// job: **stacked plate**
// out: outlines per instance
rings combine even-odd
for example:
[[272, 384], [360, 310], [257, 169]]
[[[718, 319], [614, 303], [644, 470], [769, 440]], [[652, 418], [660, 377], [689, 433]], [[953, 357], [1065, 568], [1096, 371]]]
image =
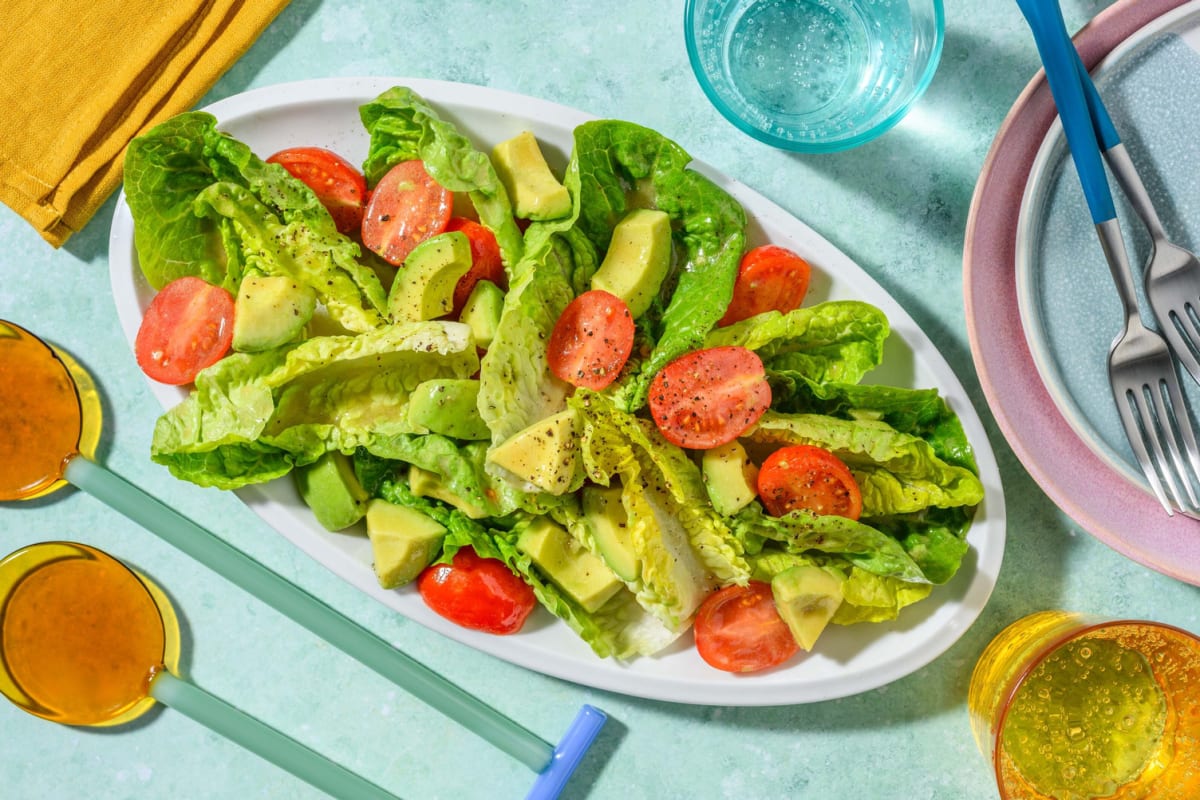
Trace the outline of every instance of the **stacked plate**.
[[[1047, 85], [1040, 73], [1016, 102], [995, 141], [979, 180], [968, 224], [964, 279], [969, 333], [982, 385], [1003, 432], [1030, 473], [1057, 504], [1092, 534], [1134, 560], [1189, 583], [1200, 585], [1200, 520], [1165, 515], [1138, 468], [1119, 421], [1106, 374], [1107, 354], [1123, 323], [1122, 310], [1081, 192]], [[1200, 1], [1122, 0], [1091, 21], [1075, 39], [1170, 235], [1189, 249], [1200, 245], [1200, 141], [1192, 133], [1200, 116]], [[1118, 209], [1135, 264], [1145, 263], [1150, 247], [1148, 235], [1118, 194]], [[1192, 409], [1200, 410], [1200, 386], [1181, 373]]]

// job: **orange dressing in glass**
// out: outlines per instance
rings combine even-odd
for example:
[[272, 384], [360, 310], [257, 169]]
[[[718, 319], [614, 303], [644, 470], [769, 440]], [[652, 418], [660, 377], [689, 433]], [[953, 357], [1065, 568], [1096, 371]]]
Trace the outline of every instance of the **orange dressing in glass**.
[[35, 496], [53, 487], [61, 477], [66, 460], [78, 453], [82, 424], [80, 399], [68, 368], [44, 342], [16, 326], [0, 321], [0, 500], [19, 500]]
[[65, 724], [91, 725], [114, 721], [147, 700], [151, 680], [163, 668], [166, 643], [163, 620], [147, 587], [126, 566], [106, 557], [69, 557], [46, 562], [24, 575], [11, 591], [0, 613], [0, 647], [10, 679], [25, 697], [24, 707], [33, 714]]

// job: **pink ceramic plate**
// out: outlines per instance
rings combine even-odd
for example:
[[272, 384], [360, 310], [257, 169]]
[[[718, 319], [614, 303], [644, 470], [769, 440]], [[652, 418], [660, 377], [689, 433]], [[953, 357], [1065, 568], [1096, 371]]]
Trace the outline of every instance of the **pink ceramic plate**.
[[[1057, 114], [1043, 75], [1039, 73], [1017, 100], [994, 141], [977, 184], [967, 225], [964, 259], [965, 309], [972, 352], [984, 392], [1003, 434], [1028, 471], [1053, 501], [1091, 534], [1124, 555], [1161, 573], [1200, 586], [1200, 522], [1180, 516], [1168, 517], [1154, 498], [1116, 472], [1077, 437], [1043, 384], [1022, 331], [1015, 281], [1016, 231], [1021, 202], [1036, 154]], [[1089, 69], [1140, 28], [1183, 4], [1185, 0], [1122, 0], [1097, 16], [1074, 37], [1082, 58]]]

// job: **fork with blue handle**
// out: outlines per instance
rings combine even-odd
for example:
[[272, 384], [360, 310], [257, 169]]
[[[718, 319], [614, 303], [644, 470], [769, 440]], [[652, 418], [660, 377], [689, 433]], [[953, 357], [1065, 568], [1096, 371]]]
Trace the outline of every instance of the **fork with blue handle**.
[[[1146, 479], [1169, 515], [1178, 510], [1193, 516], [1200, 512], [1196, 484], [1200, 479], [1200, 457], [1190, 413], [1182, 395], [1175, 360], [1165, 338], [1141, 322], [1134, 280], [1102, 158], [1102, 144], [1112, 164], [1128, 160], [1117, 132], [1081, 62], [1068, 33], [1057, 0], [1016, 0], [1032, 31], [1098, 237], [1123, 307], [1125, 323], [1110, 349], [1108, 361], [1109, 378], [1118, 412], [1132, 449]], [[1132, 200], [1150, 207], [1143, 188], [1140, 199]], [[1135, 195], [1141, 181], [1133, 181]]]

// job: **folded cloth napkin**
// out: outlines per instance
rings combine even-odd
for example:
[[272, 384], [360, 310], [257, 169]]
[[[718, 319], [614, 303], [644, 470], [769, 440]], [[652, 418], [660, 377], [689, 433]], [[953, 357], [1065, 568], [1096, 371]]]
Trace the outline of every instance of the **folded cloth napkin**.
[[125, 147], [132, 138], [172, 115], [192, 108], [270, 23], [288, 0], [5, 0], [0, 8], [0, 27], [6, 32], [0, 53], [0, 200], [26, 219], [56, 248], [84, 225], [119, 184]]

